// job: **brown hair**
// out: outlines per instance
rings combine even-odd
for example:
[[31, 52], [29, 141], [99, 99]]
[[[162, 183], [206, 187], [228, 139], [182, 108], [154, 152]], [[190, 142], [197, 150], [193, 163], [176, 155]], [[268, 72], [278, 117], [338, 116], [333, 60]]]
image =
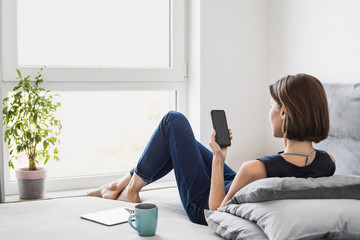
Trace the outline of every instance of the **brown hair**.
[[327, 138], [329, 131], [329, 116], [327, 99], [325, 91], [320, 81], [315, 77], [305, 74], [298, 74], [294, 75], [289, 75], [279, 80], [270, 86], [270, 93], [273, 99], [283, 108], [285, 116], [282, 127], [283, 135], [288, 139], [302, 141], [311, 141], [317, 143]]

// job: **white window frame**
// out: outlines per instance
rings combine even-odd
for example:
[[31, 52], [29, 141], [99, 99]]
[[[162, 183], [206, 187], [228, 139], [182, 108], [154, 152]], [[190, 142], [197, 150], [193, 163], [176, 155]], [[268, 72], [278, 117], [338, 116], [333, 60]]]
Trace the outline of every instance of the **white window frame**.
[[[170, 47], [170, 67], [166, 68], [135, 68], [87, 67], [47, 67], [44, 77], [49, 81], [63, 81], [75, 82], [104, 81], [108, 82], [115, 81], [147, 81], [151, 82], [158, 81], [164, 82], [169, 81], [185, 81], [186, 64], [185, 57], [185, 0], [169, 0], [170, 4], [170, 9], [173, 13], [170, 22], [170, 34], [171, 38]], [[22, 71], [24, 75], [35, 75], [39, 69], [39, 66], [34, 67], [28, 66], [18, 66], [17, 51], [17, 0], [2, 0], [2, 10], [1, 15], [3, 18], [3, 47], [3, 56], [5, 61], [3, 61], [3, 81], [16, 81], [16, 68]]]
[[[186, 47], [185, 43], [186, 35], [185, 0], [169, 0], [172, 12], [172, 18], [170, 19], [171, 29], [171, 57], [170, 61], [171, 65], [169, 68], [105, 68], [98, 67], [94, 68], [62, 67], [47, 67], [44, 71], [44, 87], [53, 91], [84, 91], [99, 90], [103, 91], [114, 90], [169, 90], [176, 91], [177, 110], [187, 115], [187, 78]], [[1, 0], [1, 50], [2, 78], [0, 76], [2, 88], [2, 97], [6, 96], [7, 92], [12, 90], [16, 83], [16, 68], [20, 69], [23, 75], [29, 75], [34, 76], [39, 70], [39, 66], [34, 67], [26, 66], [18, 66], [17, 51], [17, 23], [16, 10], [17, 0]], [[110, 174], [52, 179], [47, 180], [46, 191], [53, 191], [88, 188], [93, 188], [117, 179], [126, 173]], [[4, 151], [2, 155], [3, 161], [5, 193], [7, 195], [17, 194], [17, 183], [10, 181], [10, 171], [14, 171], [8, 167], [8, 147], [1, 137], [2, 146]], [[171, 175], [163, 180], [173, 179], [173, 174], [169, 174]]]

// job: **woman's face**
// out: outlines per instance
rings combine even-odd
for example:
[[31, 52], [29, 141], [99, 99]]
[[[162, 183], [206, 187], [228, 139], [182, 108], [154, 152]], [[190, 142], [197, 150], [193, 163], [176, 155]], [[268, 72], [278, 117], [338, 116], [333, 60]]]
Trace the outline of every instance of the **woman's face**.
[[282, 107], [271, 98], [270, 100], [270, 104], [269, 119], [271, 124], [273, 135], [274, 137], [281, 138], [283, 137], [282, 127], [284, 116], [283, 118], [284, 115]]

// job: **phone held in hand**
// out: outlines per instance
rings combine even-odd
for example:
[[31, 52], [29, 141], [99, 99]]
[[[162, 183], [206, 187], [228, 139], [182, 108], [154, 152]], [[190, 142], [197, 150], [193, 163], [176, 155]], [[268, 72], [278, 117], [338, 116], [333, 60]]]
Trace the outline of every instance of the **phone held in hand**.
[[222, 147], [227, 147], [231, 145], [231, 142], [227, 123], [226, 118], [225, 111], [223, 110], [212, 110], [211, 112], [211, 116], [213, 127], [216, 131], [216, 135], [215, 139], [219, 146]]

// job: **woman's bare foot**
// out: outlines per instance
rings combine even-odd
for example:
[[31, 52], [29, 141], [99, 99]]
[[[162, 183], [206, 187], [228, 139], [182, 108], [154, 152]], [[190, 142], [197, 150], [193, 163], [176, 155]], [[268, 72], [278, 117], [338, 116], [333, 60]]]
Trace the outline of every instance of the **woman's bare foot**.
[[121, 192], [123, 191], [130, 181], [131, 177], [130, 175], [127, 175], [122, 178], [121, 179], [108, 184], [106, 184], [93, 191], [88, 192], [87, 194], [90, 196], [100, 197], [108, 199], [116, 199], [120, 193]]
[[120, 194], [117, 199], [117, 200], [136, 203], [141, 203], [141, 198], [140, 200], [139, 192], [134, 192], [130, 191], [128, 185]]
[[118, 197], [117, 200], [123, 201], [136, 203], [140, 203], [141, 201], [139, 194], [140, 191], [146, 184], [135, 172], [132, 176], [132, 177], [128, 184], [122, 191]]

